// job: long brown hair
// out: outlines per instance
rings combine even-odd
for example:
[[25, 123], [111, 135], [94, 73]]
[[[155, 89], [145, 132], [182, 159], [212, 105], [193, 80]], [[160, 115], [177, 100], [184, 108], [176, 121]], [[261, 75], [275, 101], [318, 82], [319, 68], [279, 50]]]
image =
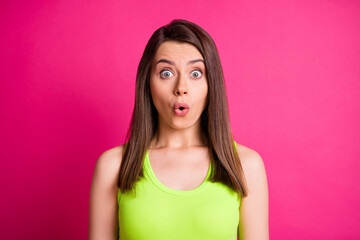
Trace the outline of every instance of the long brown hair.
[[136, 87], [135, 104], [132, 116], [131, 124], [126, 135], [127, 145], [123, 153], [118, 182], [118, 186], [122, 193], [134, 189], [136, 182], [139, 178], [144, 176], [142, 168], [145, 154], [150, 145], [150, 142], [158, 130], [158, 113], [152, 101], [150, 89], [150, 75], [155, 54], [162, 43], [169, 40], [191, 44], [196, 47], [202, 55], [204, 59], [208, 84], [208, 103], [201, 116], [201, 127], [207, 139], [207, 143], [213, 167], [209, 180], [213, 182], [222, 182], [238, 193], [240, 198], [242, 196], [247, 196], [247, 190], [245, 178], [239, 158], [234, 148], [234, 142], [229, 119], [227, 98], [222, 67], [217, 49], [215, 43], [207, 32], [199, 26], [191, 22], [185, 20], [175, 19], [168, 24], [156, 30], [148, 41], [138, 67], [136, 79]]

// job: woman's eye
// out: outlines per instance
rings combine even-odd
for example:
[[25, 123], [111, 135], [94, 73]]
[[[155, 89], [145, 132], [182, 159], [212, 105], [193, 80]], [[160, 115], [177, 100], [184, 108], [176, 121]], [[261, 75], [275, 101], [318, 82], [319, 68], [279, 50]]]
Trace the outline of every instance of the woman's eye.
[[192, 76], [196, 78], [200, 78], [202, 76], [202, 72], [199, 70], [195, 70], [191, 73], [192, 75]]
[[172, 76], [173, 76], [172, 72], [168, 70], [164, 70], [160, 72], [160, 76], [164, 78], [168, 78]]

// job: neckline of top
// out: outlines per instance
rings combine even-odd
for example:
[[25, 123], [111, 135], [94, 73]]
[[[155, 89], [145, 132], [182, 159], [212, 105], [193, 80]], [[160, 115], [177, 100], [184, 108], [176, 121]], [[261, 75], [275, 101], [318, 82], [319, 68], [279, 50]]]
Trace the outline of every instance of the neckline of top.
[[191, 195], [196, 193], [203, 189], [204, 189], [208, 182], [211, 173], [212, 167], [211, 160], [210, 162], [206, 178], [205, 179], [199, 186], [193, 189], [187, 190], [178, 190], [170, 188], [165, 185], [159, 181], [159, 180], [156, 176], [151, 166], [150, 161], [148, 154], [148, 150], [147, 148], [145, 155], [144, 162], [144, 166], [147, 173], [154, 185], [164, 192], [175, 195]]

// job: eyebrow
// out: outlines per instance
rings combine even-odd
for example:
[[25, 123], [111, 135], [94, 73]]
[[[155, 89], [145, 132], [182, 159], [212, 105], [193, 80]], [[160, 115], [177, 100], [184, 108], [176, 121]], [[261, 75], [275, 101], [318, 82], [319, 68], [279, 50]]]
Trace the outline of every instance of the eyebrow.
[[[157, 64], [162, 62], [167, 63], [171, 65], [175, 65], [176, 64], [172, 61], [165, 59], [161, 59], [157, 61], [155, 65], [156, 66]], [[197, 62], [201, 62], [205, 64], [203, 59], [197, 59], [189, 61], [188, 61], [187, 65], [193, 64]]]

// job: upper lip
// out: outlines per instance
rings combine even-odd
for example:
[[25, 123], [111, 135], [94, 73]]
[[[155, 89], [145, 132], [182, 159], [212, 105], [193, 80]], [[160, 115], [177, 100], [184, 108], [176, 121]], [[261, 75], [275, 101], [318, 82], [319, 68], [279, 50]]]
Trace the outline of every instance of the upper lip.
[[183, 107], [185, 109], [189, 109], [190, 107], [185, 103], [177, 103], [172, 107], [175, 109], [180, 109], [178, 108]]

